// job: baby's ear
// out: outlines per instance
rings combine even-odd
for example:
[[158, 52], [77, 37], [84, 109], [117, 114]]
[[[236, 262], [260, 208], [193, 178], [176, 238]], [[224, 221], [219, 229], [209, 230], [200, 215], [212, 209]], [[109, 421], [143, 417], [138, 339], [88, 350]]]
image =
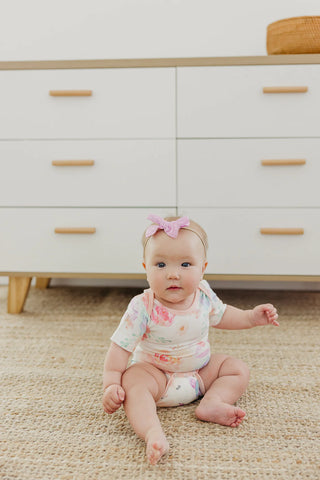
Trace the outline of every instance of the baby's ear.
[[202, 273], [204, 273], [207, 267], [208, 263], [209, 262], [205, 262], [203, 265], [202, 269]]

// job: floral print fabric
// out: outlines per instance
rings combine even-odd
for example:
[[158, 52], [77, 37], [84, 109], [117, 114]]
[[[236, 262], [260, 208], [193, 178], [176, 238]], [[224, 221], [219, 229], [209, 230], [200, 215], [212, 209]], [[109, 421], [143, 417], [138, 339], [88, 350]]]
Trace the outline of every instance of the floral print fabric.
[[[207, 282], [202, 280], [196, 293], [194, 301], [190, 308], [184, 311], [169, 309], [154, 299], [151, 310], [148, 306], [148, 291], [136, 296], [130, 301], [127, 310], [123, 316], [117, 329], [111, 338], [112, 341], [129, 352], [133, 352], [133, 362], [141, 361], [150, 363], [164, 370], [171, 372], [187, 372], [199, 369], [206, 365], [210, 358], [210, 346], [208, 340], [209, 326], [215, 326], [220, 322], [226, 307], [213, 291]], [[151, 311], [150, 316], [147, 310]]]

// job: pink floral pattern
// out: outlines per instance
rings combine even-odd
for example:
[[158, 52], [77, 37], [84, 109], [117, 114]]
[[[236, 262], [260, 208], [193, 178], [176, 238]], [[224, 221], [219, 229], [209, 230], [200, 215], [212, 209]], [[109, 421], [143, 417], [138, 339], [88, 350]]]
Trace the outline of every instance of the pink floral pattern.
[[196, 296], [194, 303], [188, 311], [170, 310], [154, 299], [150, 308], [152, 314], [148, 315], [149, 308], [147, 294], [139, 294], [131, 300], [129, 306], [111, 340], [126, 350], [133, 353], [132, 361], [137, 362], [141, 361], [151, 363], [170, 372], [190, 372], [201, 368], [208, 363], [210, 356], [210, 346], [208, 340], [209, 325], [216, 326], [220, 321], [226, 307], [211, 289], [207, 281], [202, 281]]
[[174, 321], [175, 315], [171, 313], [168, 309], [161, 305], [155, 305], [152, 312], [151, 317], [152, 322], [158, 325], [164, 326], [168, 326], [172, 325], [173, 321]]

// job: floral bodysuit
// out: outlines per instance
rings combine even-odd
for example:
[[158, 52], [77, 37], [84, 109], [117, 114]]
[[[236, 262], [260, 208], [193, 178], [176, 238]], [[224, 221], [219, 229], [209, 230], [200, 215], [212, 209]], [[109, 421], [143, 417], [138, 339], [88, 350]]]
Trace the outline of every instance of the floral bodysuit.
[[220, 322], [225, 310], [226, 306], [217, 296], [206, 281], [202, 280], [197, 291], [192, 306], [186, 310], [175, 310], [164, 306], [154, 298], [153, 292], [149, 289], [136, 296], [131, 300], [125, 313], [117, 329], [111, 338], [113, 342], [133, 354], [132, 362], [148, 362], [167, 372], [187, 372], [199, 370], [209, 362], [210, 356], [210, 346], [208, 340], [209, 326], [215, 326]]

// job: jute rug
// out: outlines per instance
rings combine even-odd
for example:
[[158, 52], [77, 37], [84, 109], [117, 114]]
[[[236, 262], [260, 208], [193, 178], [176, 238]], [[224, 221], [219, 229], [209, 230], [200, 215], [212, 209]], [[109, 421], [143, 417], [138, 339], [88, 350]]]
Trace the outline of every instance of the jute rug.
[[1, 425], [0, 478], [4, 480], [72, 480], [125, 479], [183, 480], [208, 479], [220, 480], [320, 479], [319, 405], [320, 393], [319, 381], [320, 293], [285, 292], [233, 291], [217, 292], [225, 302], [244, 308], [266, 301], [276, 304], [280, 314], [281, 328], [264, 327], [234, 332], [213, 330], [214, 350], [243, 358], [251, 368], [250, 387], [238, 404], [248, 412], [245, 421], [236, 429], [200, 422], [194, 416], [195, 404], [176, 408], [160, 409], [159, 413], [171, 446], [170, 454], [154, 467], [146, 465], [144, 444], [132, 431], [122, 409], [109, 417], [101, 409], [101, 377], [105, 353], [111, 335], [135, 290], [75, 287], [50, 289], [43, 291], [32, 288], [22, 314], [9, 316], [6, 312], [7, 287], [0, 287]]

